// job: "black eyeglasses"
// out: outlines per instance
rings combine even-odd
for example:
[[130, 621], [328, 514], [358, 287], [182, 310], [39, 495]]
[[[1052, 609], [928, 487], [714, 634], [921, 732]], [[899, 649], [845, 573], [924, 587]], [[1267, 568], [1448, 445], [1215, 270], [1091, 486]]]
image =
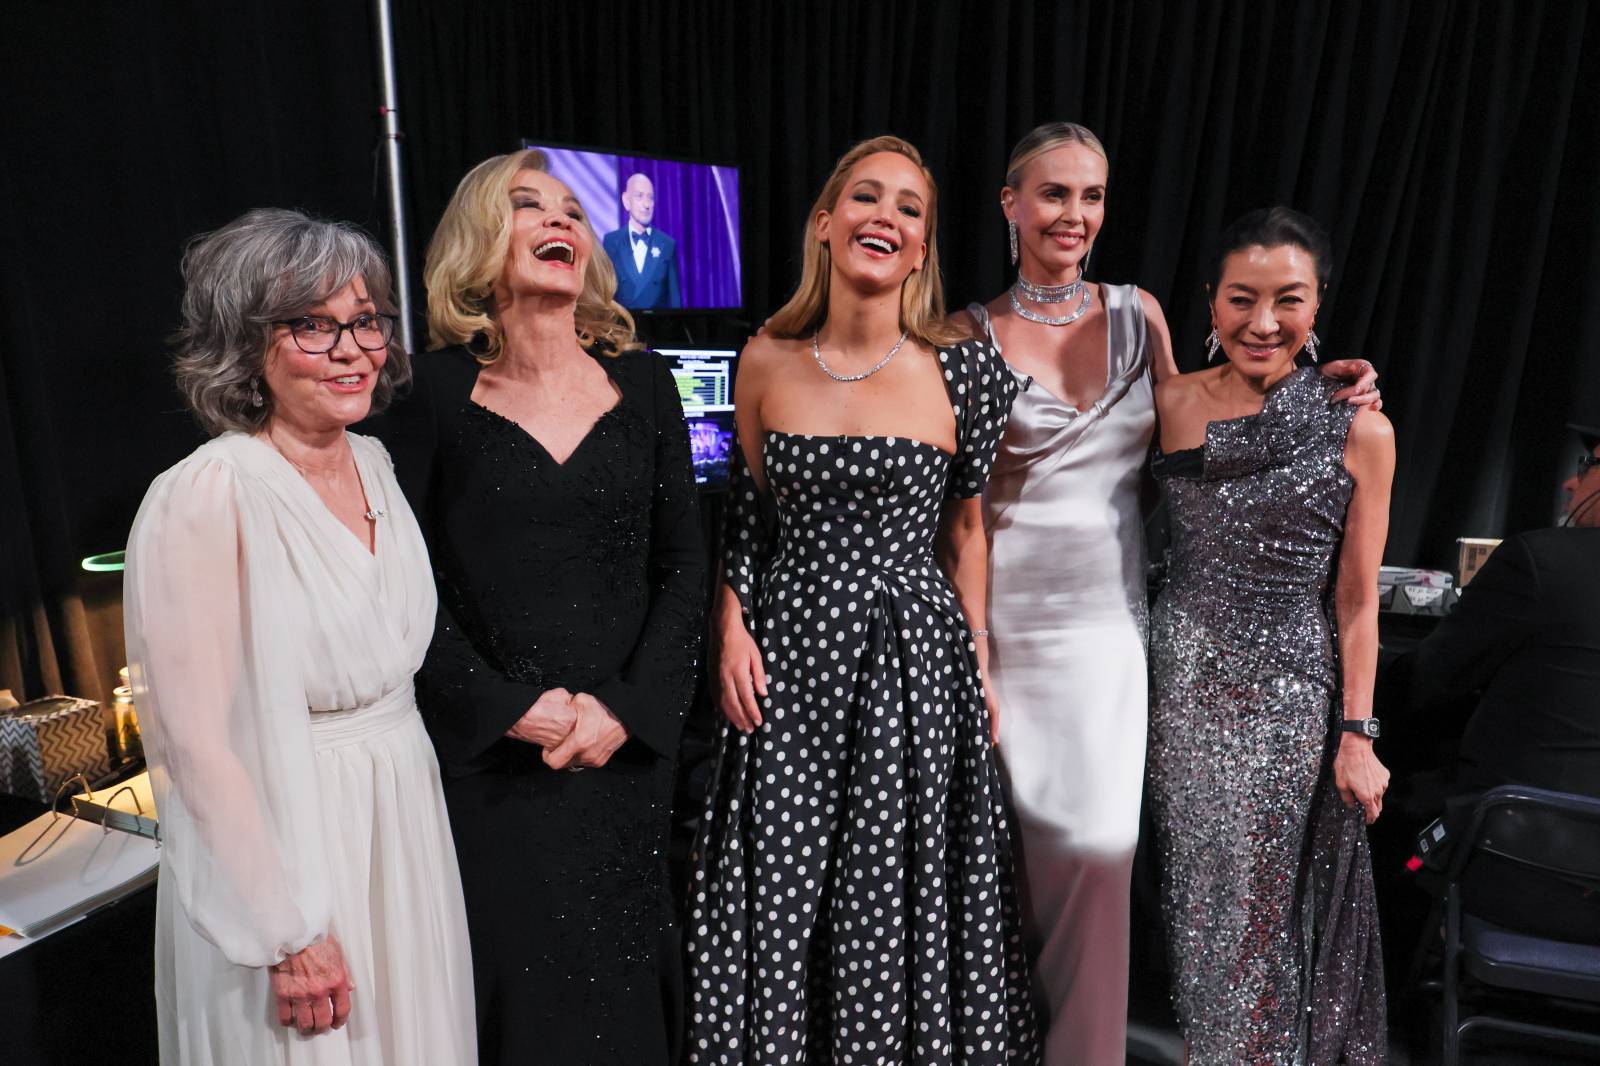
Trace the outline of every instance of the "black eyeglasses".
[[1600, 466], [1600, 457], [1592, 453], [1586, 453], [1578, 457], [1576, 475], [1580, 480], [1590, 471]]
[[343, 332], [348, 329], [358, 347], [368, 351], [385, 350], [393, 335], [397, 316], [378, 313], [361, 314], [351, 322], [345, 323], [325, 315], [309, 315], [287, 320], [275, 321], [273, 325], [283, 325], [289, 329], [298, 347], [307, 354], [324, 354], [336, 347]]

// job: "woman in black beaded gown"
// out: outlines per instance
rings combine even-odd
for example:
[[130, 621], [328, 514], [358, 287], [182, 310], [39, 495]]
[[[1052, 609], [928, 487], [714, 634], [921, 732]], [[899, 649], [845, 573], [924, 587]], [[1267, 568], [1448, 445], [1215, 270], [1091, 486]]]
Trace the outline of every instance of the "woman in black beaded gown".
[[1036, 1061], [1037, 1050], [1018, 931], [1008, 835], [980, 671], [987, 563], [979, 497], [1016, 388], [989, 344], [945, 336], [936, 252], [934, 185], [915, 148], [885, 136], [859, 145], [842, 157], [807, 223], [801, 289], [742, 355], [737, 402], [741, 455], [731, 493], [725, 587], [718, 593], [721, 701], [727, 719], [696, 855], [687, 929], [690, 1064], [971, 1066]]
[[1377, 647], [1377, 573], [1385, 539], [1394, 455], [1393, 430], [1380, 412], [1329, 403], [1336, 383], [1293, 361], [1303, 346], [1315, 355], [1313, 325], [1330, 266], [1326, 237], [1313, 221], [1283, 207], [1247, 214], [1225, 233], [1211, 283], [1212, 351], [1227, 355], [1219, 367], [1167, 379], [1155, 389], [1160, 432], [1153, 470], [1165, 486], [1174, 529], [1169, 579], [1152, 612], [1149, 784], [1162, 864], [1162, 899], [1172, 966], [1174, 1002], [1193, 1066], [1380, 1066], [1385, 1052], [1384, 991], [1369, 851], [1363, 822], [1378, 817], [1388, 774], [1372, 753], [1371, 710]]
[[417, 358], [415, 390], [380, 429], [430, 544], [442, 604], [434, 642], [418, 678], [418, 702], [439, 753], [466, 901], [477, 992], [481, 1063], [664, 1066], [680, 1023], [680, 975], [665, 868], [672, 778], [680, 726], [694, 684], [702, 620], [704, 551], [681, 401], [665, 363], [637, 346], [627, 314], [611, 300], [615, 277], [576, 201], [534, 151], [488, 159], [462, 179], [428, 251], [429, 324], [435, 351]]

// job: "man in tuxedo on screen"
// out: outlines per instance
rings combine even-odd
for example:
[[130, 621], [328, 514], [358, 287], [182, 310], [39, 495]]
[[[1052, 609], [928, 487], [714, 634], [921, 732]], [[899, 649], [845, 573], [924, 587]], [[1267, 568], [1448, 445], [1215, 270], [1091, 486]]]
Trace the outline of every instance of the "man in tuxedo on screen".
[[605, 235], [602, 243], [615, 267], [618, 279], [617, 302], [630, 309], [678, 308], [682, 305], [675, 239], [653, 226], [655, 195], [652, 180], [641, 172], [628, 177], [621, 199], [627, 218], [624, 226]]

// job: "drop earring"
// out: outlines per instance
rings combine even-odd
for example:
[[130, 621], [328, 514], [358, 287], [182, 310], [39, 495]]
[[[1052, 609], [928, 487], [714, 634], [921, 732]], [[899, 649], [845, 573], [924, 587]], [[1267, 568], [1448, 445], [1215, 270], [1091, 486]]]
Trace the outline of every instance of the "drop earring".
[[1214, 327], [1206, 339], [1207, 349], [1208, 353], [1207, 358], [1207, 363], [1215, 361], [1217, 353], [1221, 346], [1220, 336]]
[[1080, 261], [1079, 280], [1083, 280], [1086, 274], [1086, 269], [1092, 253], [1092, 246], [1085, 254]]
[[1019, 260], [1019, 239], [1017, 226], [1014, 220], [1008, 220], [1009, 245], [1011, 262], [1014, 266]]
[[1307, 335], [1304, 347], [1307, 354], [1314, 364], [1318, 360], [1318, 349], [1321, 341], [1315, 331], [1311, 330]]
[[264, 399], [259, 387], [259, 379], [252, 382], [251, 388], [250, 403], [253, 408], [260, 408], [264, 406]]

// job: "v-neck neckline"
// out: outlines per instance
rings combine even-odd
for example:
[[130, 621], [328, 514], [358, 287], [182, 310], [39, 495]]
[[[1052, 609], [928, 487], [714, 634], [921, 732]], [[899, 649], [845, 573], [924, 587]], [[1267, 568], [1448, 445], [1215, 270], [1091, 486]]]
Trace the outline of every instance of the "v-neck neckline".
[[1105, 371], [1101, 395], [1084, 408], [1077, 407], [1042, 383], [1037, 377], [1019, 369], [1006, 358], [991, 316], [988, 328], [989, 338], [1001, 360], [1014, 375], [1023, 379], [1028, 386], [1037, 386], [1041, 392], [1070, 413], [1071, 417], [1082, 417], [1102, 406], [1101, 402], [1109, 395], [1116, 375], [1114, 370], [1112, 348], [1113, 343], [1111, 307], [1107, 294], [1109, 287], [1103, 283], [1096, 283], [1106, 321], [1106, 335], [1103, 347], [1103, 356]]
[[[349, 544], [360, 552], [361, 557], [377, 562], [380, 543], [380, 531], [376, 522], [373, 523], [371, 546], [364, 544], [354, 531], [344, 524], [296, 466], [270, 441], [252, 434], [249, 438], [259, 443], [281, 463], [296, 484], [308, 494], [316, 512], [322, 515], [347, 538]], [[364, 470], [359, 450], [353, 441], [348, 441], [363, 501], [369, 514], [376, 508], [369, 486], [373, 483]], [[388, 504], [386, 496], [380, 503]], [[389, 508], [383, 507], [379, 511], [386, 512]]]
[[564, 460], [557, 460], [545, 444], [518, 421], [469, 397], [467, 401], [469, 406], [476, 409], [517, 432], [526, 441], [536, 448], [543, 458], [558, 470], [565, 470], [585, 449], [603, 424], [619, 412], [624, 401], [620, 394], [615, 403], [600, 414], [590, 425]]
[[605, 363], [604, 359], [584, 350], [586, 354], [598, 364], [615, 394], [615, 401], [597, 416], [587, 428], [564, 460], [557, 460], [546, 444], [517, 420], [472, 398], [483, 368], [480, 364], [467, 391], [466, 401], [469, 406], [487, 414], [497, 421], [515, 429], [526, 441], [530, 442], [547, 461], [559, 471], [564, 471], [588, 445], [603, 424], [619, 413], [627, 398], [621, 383]]

